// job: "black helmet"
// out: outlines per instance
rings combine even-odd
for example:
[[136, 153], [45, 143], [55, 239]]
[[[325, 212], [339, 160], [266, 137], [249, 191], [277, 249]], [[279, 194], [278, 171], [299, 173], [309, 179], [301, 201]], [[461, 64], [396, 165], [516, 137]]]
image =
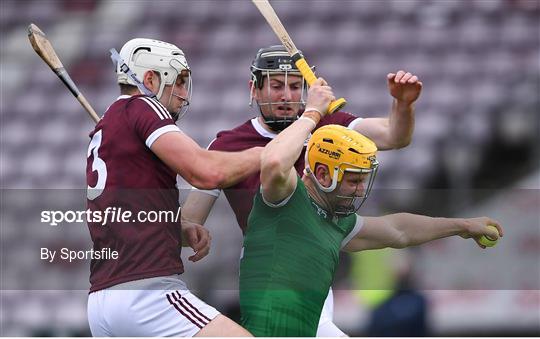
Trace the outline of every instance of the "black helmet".
[[[265, 47], [258, 50], [257, 54], [250, 67], [253, 84], [253, 88], [262, 89], [265, 75], [268, 79], [271, 75], [280, 74], [302, 76], [296, 65], [284, 46], [280, 45], [272, 45], [274, 46]], [[261, 105], [270, 105], [270, 111], [272, 111], [272, 105], [277, 105], [282, 103], [271, 103], [273, 102], [263, 103], [257, 102], [263, 118], [266, 124], [273, 130], [278, 132], [284, 129], [294, 122], [299, 117], [280, 117], [265, 115], [261, 109]], [[298, 114], [302, 113], [305, 104], [304, 99], [304, 92], [307, 91], [305, 81], [303, 81], [303, 91], [301, 101], [296, 103], [301, 105], [301, 110]], [[253, 98], [250, 98], [250, 106], [251, 104]]]
[[250, 67], [253, 80], [257, 88], [262, 88], [263, 84], [263, 73], [269, 72], [270, 73], [285, 73], [285, 72], [301, 76], [299, 71], [291, 57], [283, 45], [273, 45], [272, 46], [261, 48], [258, 52]]

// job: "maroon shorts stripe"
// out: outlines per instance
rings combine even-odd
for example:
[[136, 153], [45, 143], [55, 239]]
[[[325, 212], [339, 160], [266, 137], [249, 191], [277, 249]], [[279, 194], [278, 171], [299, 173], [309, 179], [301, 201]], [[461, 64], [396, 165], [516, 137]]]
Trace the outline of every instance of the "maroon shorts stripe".
[[181, 296], [181, 295], [177, 290], [176, 292], [181, 299], [182, 300], [184, 300], [191, 308], [195, 310], [198, 314], [209, 322], [212, 320], [210, 319], [201, 312], [188, 301], [187, 298]]
[[204, 327], [199, 324], [193, 319], [188, 315], [182, 311], [182, 310], [177, 304], [173, 302], [169, 294], [166, 294], [166, 296], [170, 304], [175, 307], [176, 310], [191, 322], [195, 325], [201, 329]]
[[177, 292], [175, 293], [178, 293], [179, 297], [177, 297], [173, 292], [172, 295], [174, 299], [180, 307], [182, 307], [185, 311], [189, 312], [192, 316], [204, 325], [207, 325], [209, 321], [206, 321], [197, 316], [194, 312], [189, 309], [181, 299], [181, 295]]

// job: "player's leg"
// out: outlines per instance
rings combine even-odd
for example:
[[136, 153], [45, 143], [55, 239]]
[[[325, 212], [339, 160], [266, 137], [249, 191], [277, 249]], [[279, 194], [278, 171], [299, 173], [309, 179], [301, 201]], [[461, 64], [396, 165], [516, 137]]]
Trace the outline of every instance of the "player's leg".
[[[230, 319], [220, 313], [214, 308], [203, 301], [189, 291], [184, 284], [184, 289], [180, 291], [174, 291], [169, 299], [177, 310], [181, 312], [183, 316], [191, 321], [196, 326], [202, 325], [202, 328], [194, 328], [192, 325], [188, 336], [207, 337], [245, 337], [252, 336], [248, 331]], [[187, 324], [188, 328], [192, 324]]]
[[194, 336], [199, 337], [251, 337], [252, 335], [245, 329], [232, 320], [221, 314], [219, 314], [209, 323]]
[[342, 331], [334, 324], [333, 319], [333, 293], [332, 289], [330, 289], [324, 304], [318, 326], [317, 331], [317, 337], [347, 337], [349, 336]]
[[[177, 275], [161, 277], [139, 280], [117, 285], [111, 288], [92, 293], [89, 299], [89, 319], [93, 335], [102, 336], [113, 336], [132, 337], [136, 336], [159, 337], [226, 336], [249, 336], [249, 333], [231, 320], [223, 316], [214, 308], [201, 300], [191, 293]], [[93, 296], [104, 296], [97, 299]]]
[[102, 291], [99, 291], [89, 294], [88, 298], [87, 313], [89, 325], [93, 337], [107, 337], [112, 336], [108, 328], [106, 321], [104, 321], [103, 315], [101, 311], [100, 305], [102, 305], [104, 296]]

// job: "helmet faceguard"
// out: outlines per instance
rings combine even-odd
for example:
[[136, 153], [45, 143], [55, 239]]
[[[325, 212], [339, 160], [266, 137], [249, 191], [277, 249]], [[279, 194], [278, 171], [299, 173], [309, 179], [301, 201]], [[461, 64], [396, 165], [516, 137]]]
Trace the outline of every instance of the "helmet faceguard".
[[[192, 84], [191, 71], [189, 67], [183, 51], [173, 44], [151, 39], [137, 38], [129, 41], [123, 46], [119, 54], [121, 59], [125, 61], [125, 67], [117, 62], [116, 69], [119, 84], [127, 84], [135, 86], [140, 86], [144, 74], [148, 71], [153, 71], [159, 74], [160, 80], [160, 86], [156, 98], [161, 99], [165, 85], [173, 86], [168, 102], [170, 104], [172, 97], [175, 96], [183, 100], [183, 104], [177, 112], [171, 112], [172, 117], [177, 119], [181, 118], [186, 112], [191, 98], [192, 90]], [[181, 96], [175, 93], [177, 79], [180, 75], [182, 78], [182, 85], [186, 88], [187, 96]], [[133, 76], [128, 76], [127, 69], [133, 72]]]
[[[328, 194], [334, 192], [336, 198], [350, 200], [347, 204], [337, 204], [334, 208], [334, 214], [338, 216], [345, 216], [356, 212], [366, 200], [371, 190], [378, 168], [376, 157], [377, 148], [375, 144], [369, 139], [355, 131], [339, 125], [328, 125], [317, 129], [308, 142], [306, 153], [306, 171], [315, 183], [317, 188], [321, 193]], [[368, 176], [362, 181], [366, 183], [361, 195], [356, 195], [356, 189], [349, 195], [342, 194], [342, 183], [345, 172], [358, 173]], [[323, 186], [317, 179], [314, 171], [317, 164], [322, 164], [327, 166], [332, 181], [329, 187]]]
[[362, 185], [364, 186], [361, 191], [360, 195], [356, 195], [357, 187], [352, 191], [353, 193], [346, 195], [341, 193], [342, 190], [343, 179], [338, 185], [335, 190], [335, 191], [340, 193], [336, 194], [336, 198], [347, 202], [343, 204], [337, 204], [334, 210], [334, 214], [338, 216], [347, 216], [354, 213], [360, 209], [360, 208], [367, 199], [371, 191], [378, 169], [378, 163], [374, 155], [371, 157], [372, 169], [367, 169], [351, 167], [345, 167], [344, 172], [360, 173], [366, 175], [366, 177], [363, 181]]
[[183, 118], [187, 111], [189, 107], [192, 94], [193, 87], [192, 83], [191, 72], [189, 69], [183, 69], [179, 75], [182, 79], [181, 84], [186, 90], [186, 95], [184, 96], [175, 93], [175, 90], [178, 85], [174, 83], [172, 88], [167, 107], [170, 107], [172, 98], [173, 96], [178, 98], [178, 99], [182, 100], [182, 104], [180, 108], [176, 111], [170, 113], [174, 121], [177, 121]]
[[[267, 97], [271, 98], [271, 88], [270, 84], [271, 76], [278, 75], [284, 75], [284, 87], [287, 91], [289, 84], [289, 75], [293, 75], [302, 77], [302, 91], [299, 101], [282, 101], [276, 102], [270, 101], [264, 102], [256, 100], [259, 110], [264, 121], [273, 131], [277, 132], [281, 131], [293, 123], [302, 114], [305, 107], [305, 98], [307, 95], [307, 83], [300, 73], [291, 57], [283, 46], [276, 45], [260, 49], [252, 63], [251, 67], [252, 87], [250, 93], [250, 106], [252, 105], [254, 90], [266, 91]], [[289, 117], [280, 117], [276, 115], [274, 111], [279, 107], [288, 107], [297, 105], [299, 108], [295, 116]], [[263, 88], [266, 80], [266, 89]]]

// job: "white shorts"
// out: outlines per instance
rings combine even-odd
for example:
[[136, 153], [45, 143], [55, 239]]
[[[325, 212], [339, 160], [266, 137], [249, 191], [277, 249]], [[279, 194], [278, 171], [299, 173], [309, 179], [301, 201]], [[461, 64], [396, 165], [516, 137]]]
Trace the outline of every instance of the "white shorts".
[[325, 301], [321, 314], [319, 322], [316, 337], [346, 337], [347, 335], [336, 326], [333, 322], [333, 312], [334, 314], [333, 305], [333, 292], [331, 287]]
[[186, 284], [180, 279], [179, 275], [168, 276], [145, 279], [119, 284], [109, 288], [91, 293], [88, 298], [88, 319], [92, 335], [101, 337], [112, 336], [132, 337], [137, 336], [156, 337], [169, 337], [173, 336], [186, 337], [192, 337], [220, 313], [214, 308], [208, 305], [199, 299], [188, 290]]

